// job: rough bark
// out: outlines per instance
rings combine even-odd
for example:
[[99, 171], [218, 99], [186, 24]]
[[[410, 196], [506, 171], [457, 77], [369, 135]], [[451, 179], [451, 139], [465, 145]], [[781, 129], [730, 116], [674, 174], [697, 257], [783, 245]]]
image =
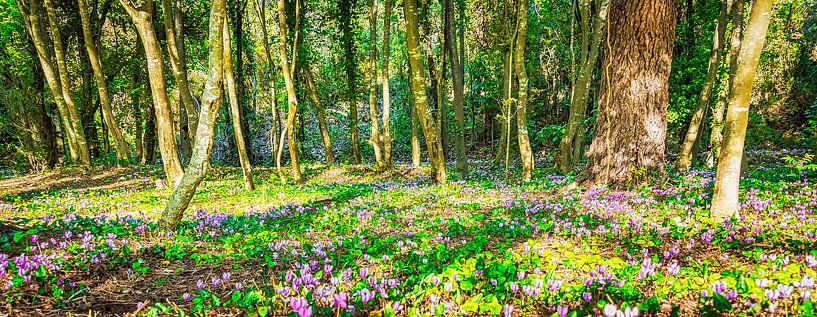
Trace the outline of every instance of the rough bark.
[[711, 98], [714, 83], [720, 63], [720, 59], [724, 44], [724, 38], [732, 0], [723, 0], [720, 11], [716, 24], [716, 30], [713, 39], [712, 51], [710, 53], [707, 72], [697, 104], [690, 121], [679, 155], [677, 165], [677, 170], [682, 171], [687, 170], [691, 165], [693, 148], [699, 139], [701, 123], [709, 106]]
[[314, 80], [311, 69], [307, 66], [302, 67], [305, 79], [312, 103], [317, 113], [320, 132], [324, 147], [326, 163], [329, 164], [333, 164], [334, 160], [330, 135], [327, 127], [324, 108], [320, 100], [319, 95]]
[[528, 78], [525, 66], [526, 37], [528, 26], [528, 0], [520, 0], [518, 7], [516, 49], [514, 54], [515, 62], [514, 62], [519, 85], [516, 111], [517, 113], [517, 140], [519, 145], [520, 155], [522, 162], [522, 179], [530, 182], [534, 166], [533, 153], [530, 144], [527, 127], [527, 116]]
[[154, 6], [152, 1], [148, 1], [137, 7], [128, 0], [119, 0], [133, 21], [142, 42], [146, 56], [149, 80], [156, 118], [158, 142], [163, 164], [164, 171], [168, 181], [174, 185], [180, 181], [184, 173], [178, 153], [176, 138], [173, 127], [173, 120], [171, 114], [171, 108], [167, 93], [163, 66], [164, 62], [162, 51], [153, 26], [153, 17]]
[[52, 37], [58, 76], [60, 81], [61, 92], [69, 115], [71, 119], [71, 123], [75, 137], [75, 144], [78, 155], [79, 162], [83, 165], [91, 165], [91, 157], [89, 148], [79, 111], [73, 99], [71, 89], [71, 83], [65, 57], [65, 51], [56, 14], [52, 0], [45, 0], [44, 3], [47, 14], [47, 18], [50, 31]]
[[463, 96], [464, 82], [461, 70], [460, 55], [457, 49], [456, 39], [452, 25], [454, 21], [454, 11], [453, 0], [445, 0], [445, 26], [446, 38], [451, 39], [446, 41], [447, 45], [446, 48], [450, 57], [450, 69], [452, 80], [453, 96], [452, 105], [455, 115], [455, 123], [453, 127], [454, 139], [454, 147], [456, 159], [456, 169], [461, 173], [467, 173], [467, 162], [465, 146], [464, 119]]
[[104, 73], [102, 67], [99, 54], [91, 32], [91, 25], [87, 7], [84, 0], [78, 0], [78, 5], [80, 14], [85, 45], [94, 74], [97, 86], [102, 112], [104, 123], [114, 140], [114, 144], [117, 159], [121, 162], [127, 162], [129, 154], [128, 146], [125, 142], [121, 129], [113, 116], [110, 97]]
[[719, 157], [711, 209], [711, 217], [717, 222], [721, 222], [732, 216], [738, 216], [739, 208], [739, 186], [746, 131], [748, 123], [750, 103], [755, 74], [762, 50], [765, 43], [767, 30], [770, 22], [770, 15], [773, 4], [773, 0], [755, 0], [752, 4], [749, 20], [747, 24], [736, 66], [737, 70], [730, 87], [730, 94], [725, 123], [725, 136], [722, 149]]
[[597, 12], [591, 23], [590, 0], [583, 0], [581, 5], [582, 25], [582, 37], [580, 63], [572, 90], [570, 110], [564, 136], [560, 141], [556, 157], [556, 168], [566, 174], [581, 157], [583, 124], [586, 114], [593, 74], [599, 55], [602, 40], [604, 36], [608, 6], [608, 2], [604, 0], [598, 5]]
[[383, 60], [382, 81], [383, 123], [383, 163], [385, 168], [391, 169], [393, 165], [391, 152], [392, 140], [390, 128], [390, 112], [391, 108], [390, 87], [390, 42], [391, 38], [390, 34], [393, 0], [385, 0], [383, 23]]
[[[296, 144], [295, 131], [294, 127], [296, 116], [298, 109], [298, 103], [291, 71], [283, 71], [284, 78], [287, 91], [288, 103], [287, 124], [285, 128], [287, 134], [289, 151], [291, 163], [293, 181], [298, 184], [302, 179], [298, 158], [298, 150]], [[280, 54], [282, 69], [286, 70], [290, 70], [287, 48], [287, 30], [285, 0], [278, 0], [279, 36]], [[293, 56], [292, 59], [295, 60], [297, 56]]]
[[743, 32], [744, 14], [744, 0], [733, 0], [731, 12], [731, 22], [732, 26], [729, 41], [729, 60], [728, 64], [729, 72], [727, 78], [726, 88], [722, 89], [715, 107], [713, 110], [710, 137], [710, 151], [706, 161], [708, 167], [714, 167], [719, 156], [723, 137], [723, 123], [726, 106], [729, 100], [730, 88], [737, 70], [737, 62], [738, 54], [741, 49], [741, 37]]
[[248, 154], [248, 149], [246, 144], [242, 122], [241, 109], [241, 102], [237, 93], [235, 75], [232, 63], [231, 43], [228, 23], [223, 23], [223, 54], [224, 82], [227, 88], [230, 104], [230, 111], [232, 118], [232, 123], [235, 140], [244, 181], [245, 189], [252, 191], [255, 187], [252, 174], [252, 166]]
[[610, 6], [609, 28], [607, 34], [607, 47], [603, 65], [602, 83], [594, 137], [588, 153], [588, 162], [583, 179], [589, 182], [610, 183], [616, 186], [647, 182], [651, 176], [663, 177], [665, 150], [666, 118], [668, 99], [668, 81], [671, 66], [677, 4], [676, 0], [637, 0], [633, 1], [614, 1]]
[[197, 137], [190, 162], [186, 168], [183, 176], [173, 192], [161, 216], [160, 225], [167, 229], [173, 229], [178, 224], [187, 208], [198, 185], [204, 178], [209, 168], [209, 158], [212, 151], [215, 122], [218, 116], [218, 110], [221, 104], [223, 92], [223, 58], [224, 54], [223, 37], [223, 28], [226, 21], [225, 6], [225, 0], [213, 0], [211, 8], [208, 42], [210, 50], [209, 55], [209, 75], [204, 88], [196, 135]]
[[432, 178], [438, 183], [445, 183], [447, 180], [447, 173], [445, 167], [445, 160], [435, 120], [429, 109], [427, 91], [428, 91], [426, 70], [423, 65], [419, 37], [417, 4], [415, 0], [404, 0], [404, 11], [406, 23], [407, 43], [408, 57], [411, 69], [411, 82], [413, 95], [414, 107], [425, 137], [429, 157], [432, 167]]
[[369, 73], [369, 111], [371, 128], [370, 131], [371, 133], [369, 143], [372, 145], [376, 164], [381, 166], [383, 162], [379, 127], [378, 123], [377, 100], [377, 23], [377, 2], [374, 0], [369, 0], [369, 26], [370, 30], [369, 35], [369, 59], [368, 63]]

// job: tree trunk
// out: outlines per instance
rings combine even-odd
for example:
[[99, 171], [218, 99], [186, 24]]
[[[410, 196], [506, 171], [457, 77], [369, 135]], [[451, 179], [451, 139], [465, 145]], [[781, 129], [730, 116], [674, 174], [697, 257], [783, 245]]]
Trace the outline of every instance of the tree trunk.
[[732, 26], [729, 42], [729, 58], [728, 67], [729, 71], [726, 84], [719, 95], [719, 98], [713, 111], [710, 135], [710, 151], [707, 160], [707, 166], [711, 167], [715, 166], [716, 159], [720, 157], [720, 151], [723, 138], [723, 124], [724, 114], [729, 98], [731, 86], [737, 71], [737, 64], [738, 54], [741, 49], [741, 38], [743, 30], [744, 16], [744, 0], [733, 0], [731, 12]]
[[503, 73], [501, 85], [502, 98], [500, 102], [500, 111], [501, 115], [497, 119], [500, 129], [500, 136], [495, 159], [495, 165], [501, 165], [503, 160], [507, 163], [509, 159], [509, 135], [511, 131], [512, 120], [511, 107], [513, 102], [512, 97], [512, 85], [514, 77], [513, 56], [513, 50], [510, 46], [506, 48], [503, 63]]
[[176, 137], [172, 128], [173, 124], [170, 105], [165, 84], [164, 67], [164, 58], [153, 27], [152, 17], [154, 8], [152, 1], [148, 1], [138, 7], [134, 6], [129, 0], [120, 0], [134, 23], [143, 44], [146, 56], [149, 79], [158, 127], [157, 131], [159, 147], [161, 152], [164, 171], [168, 181], [174, 185], [178, 184], [184, 172], [179, 158]]
[[608, 2], [602, 1], [598, 6], [597, 13], [592, 21], [592, 30], [590, 20], [591, 13], [589, 0], [583, 0], [581, 7], [583, 33], [581, 47], [580, 67], [572, 90], [570, 110], [564, 136], [560, 141], [556, 157], [556, 168], [563, 173], [569, 172], [575, 163], [581, 159], [581, 140], [583, 132], [583, 123], [586, 114], [593, 74], [597, 62], [606, 24], [608, 6]]
[[[411, 144], [412, 162], [412, 166], [416, 167], [420, 167], [421, 163], [421, 148], [418, 128], [419, 120], [417, 115], [417, 111], [414, 101], [410, 101], [410, 110], [411, 138]], [[412, 90], [412, 97], [413, 95], [413, 88]]]
[[611, 183], [615, 186], [646, 182], [654, 173], [663, 178], [666, 125], [666, 115], [668, 99], [668, 82], [671, 65], [675, 26], [676, 0], [639, 0], [635, 1], [618, 1], [610, 5], [610, 20], [600, 98], [593, 141], [589, 150], [589, 158], [583, 179], [590, 182]]
[[198, 109], [191, 92], [186, 66], [184, 62], [186, 52], [182, 50], [184, 38], [182, 32], [182, 23], [181, 10], [169, 0], [162, 0], [161, 4], [164, 17], [164, 26], [171, 68], [180, 94], [180, 100], [184, 108], [186, 116], [188, 136], [192, 143], [196, 139], [195, 132], [197, 127], [198, 115]]
[[84, 42], [93, 71], [97, 86], [102, 110], [102, 115], [104, 123], [114, 140], [114, 144], [117, 159], [121, 162], [126, 162], [128, 159], [128, 147], [125, 141], [120, 128], [113, 115], [110, 97], [105, 77], [98, 52], [95, 44], [96, 42], [92, 37], [90, 20], [87, 7], [84, 0], [78, 0], [79, 9], [82, 25]]
[[525, 66], [525, 55], [526, 37], [528, 26], [528, 0], [521, 0], [519, 3], [517, 22], [516, 49], [515, 56], [515, 65], [519, 86], [517, 108], [517, 138], [519, 146], [522, 163], [522, 177], [523, 181], [530, 181], [531, 179], [534, 166], [534, 160], [527, 129], [527, 114], [528, 78]]
[[71, 84], [65, 57], [65, 51], [56, 14], [54, 7], [53, 0], [45, 0], [44, 2], [48, 18], [49, 29], [52, 36], [58, 75], [60, 79], [60, 83], [61, 91], [66, 107], [71, 118], [71, 123], [75, 137], [75, 143], [79, 157], [79, 162], [84, 165], [91, 165], [91, 157], [89, 148], [79, 111], [73, 99], [70, 88]]
[[447, 50], [450, 57], [450, 70], [452, 78], [453, 98], [452, 106], [455, 113], [455, 123], [453, 127], [455, 140], [456, 170], [463, 174], [467, 173], [467, 162], [465, 146], [463, 98], [464, 80], [461, 72], [460, 55], [457, 49], [456, 39], [452, 25], [454, 21], [454, 11], [453, 0], [445, 0], [445, 29], [447, 41]]
[[371, 133], [369, 143], [372, 145], [376, 163], [379, 167], [383, 164], [382, 151], [382, 147], [380, 139], [380, 133], [378, 124], [377, 101], [377, 41], [377, 1], [373, 0], [369, 0], [369, 26], [370, 30], [369, 35], [369, 61], [368, 65], [369, 71], [369, 110], [371, 129]]
[[324, 147], [326, 162], [328, 164], [333, 164], [334, 160], [330, 135], [327, 127], [324, 108], [320, 101], [317, 89], [314, 82], [311, 68], [308, 66], [302, 66], [302, 68], [311, 99], [312, 102], [316, 110], [318, 119], [319, 127]]
[[[294, 182], [298, 184], [302, 180], [300, 168], [298, 160], [298, 150], [296, 146], [295, 131], [294, 127], [296, 115], [298, 110], [297, 103], [298, 103], [291, 71], [287, 71], [283, 71], [285, 83], [287, 91], [288, 102], [287, 125], [284, 129], [288, 132], [288, 144], [292, 170], [292, 177]], [[282, 69], [286, 70], [290, 69], [287, 50], [287, 31], [285, 1], [283, 0], [278, 0], [279, 33], [280, 45], [280, 54]], [[293, 61], [298, 57], [292, 56]]]
[[426, 140], [426, 145], [432, 167], [432, 178], [438, 183], [445, 183], [447, 180], [447, 175], [445, 167], [445, 159], [436, 124], [433, 116], [429, 110], [427, 92], [426, 71], [422, 62], [422, 55], [419, 41], [418, 16], [416, 0], [404, 0], [404, 11], [406, 23], [408, 57], [411, 69], [411, 81], [414, 105], [421, 126]]
[[712, 50], [709, 57], [707, 73], [697, 105], [692, 117], [679, 154], [677, 166], [678, 171], [685, 171], [691, 166], [693, 148], [699, 139], [701, 123], [709, 106], [711, 98], [713, 86], [720, 63], [720, 59], [724, 44], [724, 38], [732, 0], [722, 0], [721, 8], [716, 25], [716, 29], [713, 40]]
[[390, 91], [390, 71], [389, 67], [390, 59], [390, 22], [392, 10], [393, 0], [385, 0], [383, 31], [383, 59], [382, 82], [383, 122], [383, 162], [386, 169], [391, 169], [393, 165], [391, 149], [392, 143], [390, 127], [390, 110], [391, 106]]
[[269, 74], [271, 82], [269, 84], [271, 96], [271, 104], [272, 102], [271, 111], [272, 117], [270, 136], [271, 152], [271, 156], [276, 157], [278, 152], [278, 146], [275, 139], [278, 134], [280, 123], [275, 90], [276, 81], [275, 78], [275, 73], [272, 55], [269, 42], [269, 38], [266, 21], [266, 5], [263, 1], [257, 5], [260, 6], [260, 20], [262, 32], [264, 50], [267, 58]]
[[766, 35], [770, 20], [770, 15], [773, 4], [773, 0], [754, 0], [736, 65], [737, 71], [730, 87], [730, 95], [725, 124], [725, 136], [718, 163], [712, 203], [711, 216], [717, 222], [721, 222], [733, 216], [738, 216], [739, 208], [739, 188], [741, 169], [751, 96], [757, 66], [766, 39]]
[[209, 29], [209, 76], [205, 85], [199, 117], [193, 154], [183, 176], [173, 192], [161, 216], [160, 225], [167, 229], [173, 229], [178, 224], [187, 208], [198, 185], [204, 178], [209, 167], [209, 158], [212, 151], [215, 122], [218, 116], [218, 109], [221, 104], [223, 92], [223, 58], [224, 54], [223, 33], [226, 29], [225, 0], [213, 0], [211, 9]]
[[236, 81], [232, 63], [231, 50], [231, 44], [229, 30], [229, 23], [224, 22], [223, 25], [223, 66], [225, 75], [224, 78], [230, 101], [230, 110], [232, 118], [232, 123], [235, 140], [244, 181], [245, 189], [251, 191], [255, 190], [252, 173], [252, 166], [248, 154], [248, 149], [245, 142], [241, 112], [241, 102], [237, 94], [236, 87]]
[[147, 106], [145, 116], [146, 120], [143, 137], [144, 152], [140, 162], [143, 165], [149, 164], [152, 165], [156, 162], [156, 157], [157, 129], [156, 122], [156, 117], [154, 107]]

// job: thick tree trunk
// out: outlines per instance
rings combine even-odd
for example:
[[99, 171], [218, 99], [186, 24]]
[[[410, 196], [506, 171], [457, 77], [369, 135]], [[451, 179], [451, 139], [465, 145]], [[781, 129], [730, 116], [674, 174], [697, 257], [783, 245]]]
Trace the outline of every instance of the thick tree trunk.
[[248, 154], [248, 149], [245, 140], [242, 122], [241, 109], [241, 102], [238, 96], [236, 86], [236, 81], [232, 63], [231, 51], [231, 44], [229, 30], [229, 24], [225, 22], [223, 25], [223, 66], [225, 75], [224, 78], [230, 101], [230, 110], [232, 118], [232, 125], [243, 176], [245, 188], [250, 191], [255, 190], [252, 173], [252, 166]]
[[693, 148], [699, 139], [701, 123], [709, 106], [711, 98], [713, 86], [720, 63], [720, 59], [724, 44], [724, 38], [732, 0], [723, 0], [716, 25], [716, 29], [713, 40], [712, 50], [709, 57], [707, 74], [701, 91], [695, 111], [694, 111], [679, 154], [677, 165], [678, 171], [683, 171], [688, 169], [691, 165]]
[[[298, 105], [292, 73], [288, 71], [283, 71], [285, 83], [287, 91], [288, 103], [287, 124], [284, 129], [287, 131], [288, 141], [292, 172], [292, 178], [295, 183], [301, 182], [302, 178], [298, 158], [298, 150], [296, 145], [295, 130], [294, 128]], [[287, 48], [287, 30], [285, 0], [279, 0], [278, 5], [280, 52], [281, 64], [283, 70], [290, 70]], [[293, 60], [297, 59], [296, 55], [291, 57]]]
[[588, 182], [611, 183], [615, 186], [645, 182], [655, 174], [663, 178], [665, 150], [666, 116], [668, 97], [668, 81], [671, 66], [677, 4], [677, 0], [636, 0], [632, 1], [615, 1], [610, 6], [610, 21], [601, 90], [594, 137], [588, 153], [589, 159], [583, 178]]
[[707, 160], [707, 166], [711, 167], [715, 166], [717, 158], [720, 158], [720, 151], [723, 138], [723, 127], [724, 113], [729, 99], [731, 86], [737, 71], [737, 64], [738, 54], [741, 49], [741, 39], [743, 31], [744, 15], [744, 0], [733, 0], [731, 12], [731, 23], [732, 25], [729, 42], [729, 55], [727, 83], [721, 92], [715, 107], [713, 110], [710, 137], [710, 151]]
[[71, 123], [75, 137], [75, 143], [78, 154], [79, 162], [84, 165], [91, 165], [91, 157], [89, 148], [79, 111], [73, 99], [70, 88], [71, 84], [65, 57], [65, 51], [56, 14], [54, 7], [53, 0], [45, 0], [44, 2], [48, 18], [49, 29], [52, 36], [58, 75], [60, 79], [60, 85], [61, 91], [66, 107], [71, 118]]
[[408, 57], [411, 69], [411, 81], [414, 105], [421, 126], [426, 140], [426, 145], [432, 167], [432, 178], [438, 183], [445, 183], [447, 180], [447, 176], [443, 151], [434, 117], [429, 110], [427, 92], [426, 71], [423, 65], [419, 38], [417, 5], [416, 0], [404, 0], [404, 11], [406, 23]]
[[379, 166], [383, 164], [382, 151], [378, 121], [377, 100], [377, 40], [377, 2], [374, 0], [369, 0], [369, 26], [370, 30], [369, 35], [369, 59], [368, 63], [369, 73], [369, 109], [371, 132], [369, 143], [372, 145], [376, 164]]
[[209, 158], [212, 151], [215, 122], [218, 116], [218, 109], [221, 104], [223, 92], [223, 58], [224, 54], [223, 37], [224, 27], [226, 23], [225, 0], [213, 0], [211, 9], [209, 29], [209, 76], [205, 85], [196, 134], [197, 138], [190, 161], [179, 183], [173, 192], [164, 211], [161, 216], [160, 225], [167, 229], [172, 229], [178, 224], [187, 208], [198, 185], [204, 178], [209, 167]]
[[391, 147], [392, 140], [390, 128], [390, 112], [391, 108], [390, 87], [390, 71], [389, 67], [390, 59], [390, 29], [393, 0], [385, 0], [383, 31], [383, 54], [382, 89], [383, 111], [383, 162], [386, 169], [391, 169], [393, 165], [392, 158], [392, 152]]
[[773, 0], [753, 0], [751, 12], [736, 64], [737, 70], [730, 88], [730, 95], [725, 124], [725, 136], [719, 159], [712, 201], [711, 216], [717, 222], [722, 222], [732, 216], [738, 216], [739, 208], [739, 188], [741, 169], [744, 150], [745, 137], [748, 121], [752, 90], [758, 62], [765, 42], [773, 4]]
[[327, 126], [325, 116], [325, 111], [323, 106], [321, 103], [311, 70], [308, 66], [302, 66], [302, 68], [311, 99], [317, 113], [320, 132], [324, 147], [326, 162], [328, 164], [333, 164], [334, 160], [330, 135]]
[[608, 2], [603, 0], [598, 6], [597, 12], [591, 23], [591, 13], [589, 0], [583, 0], [581, 7], [582, 17], [582, 36], [580, 64], [572, 91], [570, 110], [564, 136], [560, 141], [556, 157], [556, 168], [563, 173], [570, 171], [574, 164], [581, 159], [581, 142], [583, 131], [583, 123], [586, 114], [593, 74], [598, 58], [602, 40], [604, 36], [608, 6]]
[[82, 24], [83, 34], [85, 45], [97, 85], [104, 123], [114, 140], [114, 144], [117, 159], [121, 162], [126, 162], [128, 159], [129, 151], [120, 128], [113, 115], [110, 97], [105, 77], [98, 52], [91, 31], [91, 25], [87, 7], [84, 0], [78, 0], [79, 10]]
[[515, 61], [515, 67], [519, 85], [517, 106], [516, 110], [517, 114], [517, 139], [519, 146], [522, 163], [522, 179], [530, 182], [534, 166], [533, 153], [530, 144], [527, 127], [527, 116], [528, 78], [525, 66], [525, 57], [526, 37], [528, 26], [528, 0], [521, 0], [518, 6], [517, 27]]
[[176, 138], [174, 131], [170, 105], [165, 84], [164, 67], [164, 58], [152, 23], [154, 7], [152, 1], [148, 1], [136, 8], [129, 0], [120, 0], [134, 23], [143, 44], [146, 56], [149, 80], [156, 116], [158, 141], [164, 169], [169, 185], [178, 183], [184, 173], [178, 153]]
[[454, 21], [454, 11], [453, 0], [445, 0], [445, 30], [447, 41], [447, 45], [446, 49], [450, 57], [450, 70], [452, 77], [453, 99], [452, 105], [455, 115], [455, 123], [453, 127], [454, 133], [455, 143], [454, 147], [456, 159], [456, 169], [463, 174], [467, 173], [467, 162], [465, 146], [464, 119], [463, 97], [464, 83], [463, 77], [461, 72], [460, 55], [457, 49], [455, 33], [452, 25]]

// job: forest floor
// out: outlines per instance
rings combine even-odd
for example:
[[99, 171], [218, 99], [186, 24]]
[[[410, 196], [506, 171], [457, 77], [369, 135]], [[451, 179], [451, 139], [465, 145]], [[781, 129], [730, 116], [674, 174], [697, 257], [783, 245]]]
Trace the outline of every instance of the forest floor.
[[[812, 314], [817, 248], [817, 192], [809, 174], [780, 162], [783, 153], [764, 151], [750, 154], [752, 165], [743, 180], [743, 209], [736, 223], [714, 224], [707, 217], [714, 173], [706, 169], [673, 176], [659, 185], [620, 191], [591, 188], [564, 189], [573, 177], [558, 176], [546, 169], [538, 169], [533, 183], [505, 182], [500, 169], [477, 168], [445, 185], [432, 185], [425, 170], [402, 166], [389, 173], [378, 173], [366, 167], [306, 165], [304, 185], [281, 185], [273, 169], [255, 169], [256, 191], [244, 191], [239, 169], [215, 167], [199, 188], [182, 223], [171, 233], [158, 228], [155, 220], [171, 190], [157, 182], [161, 169], [116, 167], [72, 168], [2, 179], [0, 183], [0, 271], [0, 316], [61, 315], [103, 316], [126, 315], [375, 316], [505, 315], [522, 316], [632, 315], [636, 307], [642, 315]], [[488, 166], [489, 162], [475, 162], [473, 166]]]

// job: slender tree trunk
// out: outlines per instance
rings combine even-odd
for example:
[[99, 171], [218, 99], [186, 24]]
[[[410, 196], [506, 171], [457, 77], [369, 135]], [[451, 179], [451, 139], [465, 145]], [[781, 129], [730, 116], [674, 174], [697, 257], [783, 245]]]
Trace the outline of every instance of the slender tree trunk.
[[182, 50], [184, 38], [182, 34], [181, 10], [170, 0], [162, 0], [161, 3], [164, 19], [164, 26], [169, 57], [173, 75], [180, 93], [180, 99], [187, 117], [187, 129], [189, 138], [191, 141], [196, 139], [195, 132], [197, 127], [198, 115], [198, 109], [193, 97], [191, 90], [186, 67], [186, 63], [183, 62], [186, 52]]
[[411, 71], [411, 80], [414, 104], [415, 109], [426, 140], [426, 146], [428, 151], [433, 173], [432, 176], [437, 183], [445, 183], [447, 180], [447, 175], [445, 167], [445, 159], [436, 124], [433, 116], [429, 110], [427, 92], [426, 71], [422, 64], [422, 55], [420, 47], [418, 23], [417, 6], [416, 0], [404, 0], [404, 10], [406, 25], [408, 58], [410, 63]]
[[125, 141], [120, 128], [113, 115], [110, 97], [105, 77], [98, 52], [91, 31], [91, 25], [87, 7], [84, 0], [78, 0], [79, 11], [81, 19], [85, 45], [94, 74], [98, 90], [102, 111], [102, 115], [105, 125], [113, 138], [117, 159], [121, 162], [126, 162], [128, 158], [128, 147]]
[[231, 45], [229, 29], [229, 23], [224, 22], [223, 25], [223, 66], [225, 75], [224, 78], [230, 100], [230, 108], [232, 119], [232, 125], [243, 176], [245, 188], [250, 191], [255, 190], [252, 173], [252, 166], [248, 154], [248, 150], [245, 141], [241, 115], [241, 102], [237, 95], [235, 74], [233, 69], [231, 53]]
[[323, 106], [321, 103], [314, 81], [311, 68], [308, 66], [302, 66], [302, 68], [311, 99], [312, 102], [316, 110], [318, 119], [319, 127], [324, 147], [326, 160], [326, 164], [333, 164], [334, 160], [330, 135], [327, 126], [325, 116], [325, 111]]
[[509, 157], [509, 142], [512, 120], [511, 106], [513, 102], [512, 97], [512, 85], [514, 78], [513, 55], [512, 44], [506, 49], [503, 64], [503, 74], [501, 84], [502, 98], [500, 103], [501, 111], [501, 116], [497, 118], [500, 127], [500, 136], [495, 159], [495, 165], [500, 165], [504, 159], [506, 163], [506, 170]]
[[518, 7], [516, 48], [515, 57], [515, 63], [516, 73], [519, 84], [517, 108], [517, 138], [520, 150], [520, 154], [522, 161], [522, 179], [525, 181], [530, 181], [534, 167], [534, 162], [533, 153], [530, 144], [527, 127], [527, 116], [528, 78], [525, 66], [525, 56], [526, 38], [528, 26], [528, 0], [520, 0]]
[[371, 133], [369, 143], [372, 145], [376, 164], [380, 167], [383, 163], [382, 152], [382, 148], [378, 123], [377, 100], [377, 46], [377, 1], [373, 0], [369, 0], [369, 26], [370, 30], [369, 35], [369, 59], [368, 63], [369, 73], [369, 110], [371, 129]]
[[[279, 130], [280, 125], [279, 114], [277, 107], [277, 99], [275, 91], [275, 87], [276, 83], [275, 79], [275, 73], [272, 55], [269, 42], [269, 38], [266, 21], [266, 5], [263, 1], [257, 4], [260, 8], [260, 20], [262, 32], [264, 50], [267, 58], [269, 75], [271, 82], [269, 85], [270, 89], [272, 106], [271, 107], [272, 118], [270, 135], [271, 153], [272, 157], [277, 157], [278, 150], [278, 146], [275, 140]], [[280, 166], [280, 162], [276, 163]]]
[[737, 70], [730, 88], [730, 95], [725, 124], [725, 136], [718, 163], [712, 203], [711, 216], [717, 222], [721, 222], [732, 216], [738, 216], [739, 208], [739, 186], [746, 131], [748, 123], [749, 110], [753, 85], [758, 62], [765, 42], [773, 4], [773, 0], [753, 0], [751, 12], [736, 64]]
[[[292, 73], [288, 71], [283, 71], [287, 91], [288, 101], [287, 125], [285, 129], [288, 135], [288, 144], [292, 170], [292, 177], [294, 182], [298, 184], [302, 180], [300, 168], [298, 160], [298, 150], [296, 146], [296, 142], [294, 125], [298, 109], [297, 105], [298, 103], [296, 95]], [[284, 0], [278, 0], [279, 33], [280, 45], [280, 54], [282, 69], [286, 70], [290, 70], [287, 48], [287, 41], [286, 37], [287, 33], [286, 12]], [[291, 57], [293, 60], [297, 59], [296, 55]]]
[[186, 168], [183, 176], [173, 192], [161, 216], [160, 225], [165, 228], [172, 230], [178, 224], [187, 208], [198, 185], [204, 178], [209, 168], [209, 158], [212, 151], [215, 122], [218, 116], [218, 109], [221, 104], [223, 92], [223, 59], [224, 55], [223, 34], [226, 30], [225, 0], [213, 0], [211, 9], [209, 29], [209, 76], [205, 85], [197, 129], [197, 137], [190, 162]]
[[347, 80], [347, 99], [349, 104], [350, 120], [351, 156], [352, 164], [361, 164], [361, 159], [358, 141], [358, 112], [356, 82], [356, 74], [357, 68], [355, 55], [356, 56], [354, 41], [354, 35], [351, 24], [352, 16], [351, 0], [339, 0], [341, 39], [344, 46], [344, 53], [346, 61], [345, 65], [345, 69]]
[[590, 147], [588, 163], [583, 178], [590, 182], [611, 183], [615, 186], [646, 182], [654, 175], [663, 177], [666, 125], [666, 115], [668, 100], [668, 81], [671, 66], [677, 4], [677, 0], [645, 0], [627, 1], [617, 0], [610, 4], [610, 23], [607, 36], [607, 47], [602, 78], [601, 94], [593, 141]]
[[720, 59], [724, 44], [724, 38], [726, 31], [726, 27], [731, 7], [731, 0], [722, 0], [721, 8], [716, 25], [716, 29], [713, 40], [712, 50], [709, 57], [707, 74], [698, 101], [697, 105], [692, 117], [682, 145], [681, 151], [678, 158], [677, 168], [680, 172], [686, 170], [691, 166], [692, 160], [692, 151], [699, 138], [701, 123], [709, 106], [711, 98], [713, 86], [720, 63]]
[[143, 156], [140, 161], [141, 165], [145, 165], [148, 164], [153, 165], [156, 160], [157, 129], [156, 121], [155, 108], [147, 105], [145, 116], [146, 120], [143, 137], [144, 141], [143, 140], [144, 151]]
[[592, 30], [590, 20], [591, 13], [589, 0], [583, 0], [581, 7], [582, 17], [582, 36], [580, 65], [572, 90], [570, 111], [564, 136], [560, 141], [556, 157], [556, 168], [563, 173], [570, 171], [573, 165], [581, 159], [581, 139], [583, 132], [583, 123], [586, 114], [593, 74], [597, 62], [606, 24], [608, 6], [608, 2], [604, 0], [598, 5], [597, 13], [592, 21]]
[[[411, 101], [409, 107], [410, 105], [410, 109], [411, 137], [412, 166], [416, 167], [420, 167], [421, 163], [421, 147], [418, 128], [419, 123], [419, 119], [417, 115], [417, 110], [414, 101]], [[413, 97], [413, 90], [412, 95]]]
[[450, 57], [450, 71], [452, 76], [453, 98], [452, 106], [455, 113], [455, 123], [453, 128], [454, 132], [455, 143], [456, 167], [459, 172], [463, 174], [467, 172], [467, 162], [465, 146], [464, 119], [463, 97], [464, 83], [463, 77], [461, 72], [460, 55], [457, 49], [455, 33], [452, 25], [454, 21], [454, 11], [453, 0], [445, 0], [445, 26], [446, 38], [451, 39], [446, 41], [447, 45], [446, 48]]
[[732, 84], [737, 71], [737, 64], [738, 54], [741, 49], [741, 37], [743, 32], [744, 14], [744, 0], [733, 0], [731, 12], [732, 26], [729, 42], [729, 73], [727, 79], [727, 83], [720, 93], [719, 98], [713, 111], [710, 135], [710, 151], [707, 160], [707, 166], [711, 167], [715, 166], [716, 159], [720, 157], [720, 151], [723, 138], [723, 124], [724, 114], [729, 97]]
[[79, 111], [73, 99], [70, 88], [71, 84], [65, 57], [65, 51], [56, 14], [54, 7], [53, 0], [45, 0], [44, 2], [48, 18], [48, 22], [53, 41], [57, 70], [61, 85], [61, 91], [66, 107], [71, 118], [71, 124], [73, 128], [75, 136], [77, 151], [79, 155], [79, 162], [84, 165], [91, 165], [91, 157], [89, 148]]
[[60, 119], [58, 126], [67, 143], [70, 157], [72, 161], [79, 161], [79, 155], [75, 132], [72, 123], [72, 119], [62, 94], [62, 85], [52, 56], [48, 49], [49, 44], [46, 43], [44, 25], [41, 14], [41, 5], [35, 0], [30, 0], [27, 9], [23, 1], [17, 1], [18, 9], [23, 15], [25, 22], [26, 28], [32, 39], [47, 85], [56, 105]]
[[390, 112], [391, 108], [390, 89], [390, 71], [389, 67], [390, 59], [390, 28], [393, 0], [385, 0], [383, 31], [383, 52], [382, 89], [383, 111], [383, 161], [385, 168], [390, 169], [393, 167], [391, 146], [392, 140], [390, 128]]
[[146, 54], [148, 73], [158, 127], [157, 132], [159, 145], [164, 169], [168, 182], [177, 185], [184, 173], [179, 157], [176, 139], [172, 126], [173, 122], [170, 105], [165, 84], [164, 67], [164, 59], [153, 27], [152, 18], [154, 8], [152, 0], [147, 2], [136, 8], [129, 0], [120, 0], [134, 23], [141, 39]]

